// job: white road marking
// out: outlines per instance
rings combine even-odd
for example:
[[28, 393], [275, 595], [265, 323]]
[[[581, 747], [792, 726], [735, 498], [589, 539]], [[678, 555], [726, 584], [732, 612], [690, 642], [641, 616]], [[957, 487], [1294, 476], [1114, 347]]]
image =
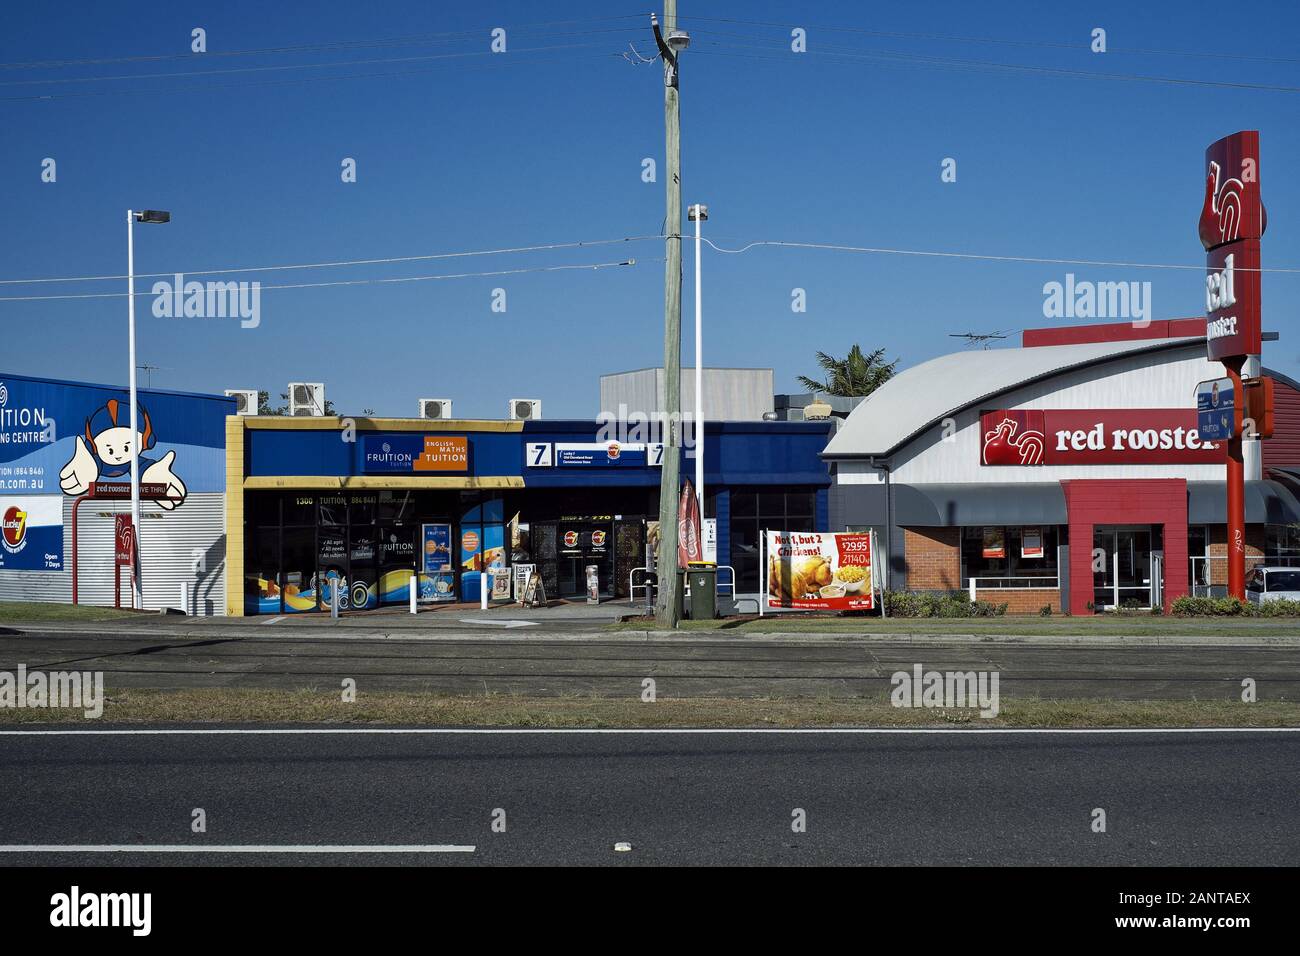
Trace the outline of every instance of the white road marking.
[[346, 854], [371, 853], [407, 853], [416, 854], [439, 853], [474, 853], [477, 847], [473, 845], [183, 845], [171, 844], [149, 845], [76, 845], [34, 844], [30, 845], [0, 845], [0, 853], [207, 853], [211, 854], [234, 853], [272, 854], [279, 853], [323, 853]]
[[279, 615], [260, 622], [261, 625], [265, 625], [274, 624], [284, 619], [284, 615]]
[[1063, 735], [1300, 733], [1300, 727], [1116, 728], [583, 728], [435, 728], [413, 727], [388, 728], [348, 727], [300, 728], [181, 728], [133, 729], [46, 729], [0, 730], [0, 736], [191, 736], [224, 735], [553, 735], [907, 735]]
[[460, 623], [474, 624], [496, 626], [501, 626], [507, 628], [516, 628], [528, 626], [537, 626], [537, 622], [524, 621], [520, 620], [492, 620], [470, 619], [459, 619]]

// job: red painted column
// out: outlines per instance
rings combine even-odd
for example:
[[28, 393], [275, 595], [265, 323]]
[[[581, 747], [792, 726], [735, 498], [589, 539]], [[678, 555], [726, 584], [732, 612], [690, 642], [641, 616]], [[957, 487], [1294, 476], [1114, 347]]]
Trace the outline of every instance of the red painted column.
[[1233, 437], [1228, 441], [1226, 473], [1227, 499], [1227, 521], [1228, 595], [1245, 601], [1245, 531], [1244, 482], [1244, 454], [1241, 434], [1244, 414], [1244, 392], [1241, 379], [1241, 370], [1245, 361], [1244, 357], [1233, 357], [1223, 361], [1233, 388], [1234, 404], [1234, 422]]

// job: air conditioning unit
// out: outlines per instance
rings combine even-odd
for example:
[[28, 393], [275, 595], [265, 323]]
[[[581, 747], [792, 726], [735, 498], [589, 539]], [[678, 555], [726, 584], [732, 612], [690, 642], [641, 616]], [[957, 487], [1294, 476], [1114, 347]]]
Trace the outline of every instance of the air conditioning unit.
[[514, 420], [532, 420], [541, 418], [541, 401], [534, 399], [511, 399], [509, 403], [509, 419]]
[[452, 401], [448, 399], [431, 399], [425, 398], [419, 400], [419, 417], [425, 419], [448, 419], [452, 417]]
[[323, 383], [290, 383], [288, 387], [289, 403], [289, 415], [294, 416], [325, 416], [325, 396]]
[[236, 410], [235, 414], [243, 416], [250, 415], [258, 415], [258, 390], [226, 389], [225, 395], [236, 399]]

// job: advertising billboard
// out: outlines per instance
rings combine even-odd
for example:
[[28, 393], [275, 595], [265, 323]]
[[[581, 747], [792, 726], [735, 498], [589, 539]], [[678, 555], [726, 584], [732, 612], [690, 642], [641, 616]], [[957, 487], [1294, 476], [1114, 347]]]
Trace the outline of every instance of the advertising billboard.
[[790, 532], [766, 531], [767, 573], [766, 607], [820, 610], [870, 610], [875, 606], [872, 574], [872, 537], [869, 532], [855, 533]]

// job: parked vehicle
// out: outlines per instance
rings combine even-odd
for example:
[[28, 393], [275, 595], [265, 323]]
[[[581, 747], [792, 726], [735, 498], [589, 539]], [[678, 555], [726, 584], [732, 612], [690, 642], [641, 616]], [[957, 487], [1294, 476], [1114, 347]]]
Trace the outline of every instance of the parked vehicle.
[[1261, 604], [1268, 601], [1286, 600], [1300, 601], [1300, 568], [1259, 566], [1253, 569], [1248, 575], [1246, 586], [1247, 599], [1252, 603]]

